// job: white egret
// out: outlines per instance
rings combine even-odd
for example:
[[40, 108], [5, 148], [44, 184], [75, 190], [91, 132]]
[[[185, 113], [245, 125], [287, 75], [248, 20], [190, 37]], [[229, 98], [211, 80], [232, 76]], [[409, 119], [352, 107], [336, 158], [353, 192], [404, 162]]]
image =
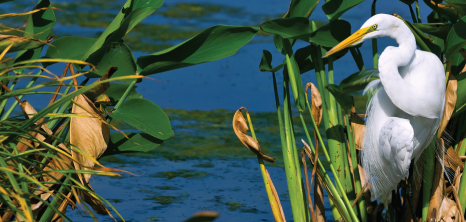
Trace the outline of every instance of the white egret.
[[398, 47], [388, 46], [380, 56], [378, 67], [380, 79], [370, 83], [368, 87], [379, 88], [368, 103], [367, 111], [366, 130], [363, 140], [363, 150], [361, 154], [361, 162], [366, 174], [366, 180], [371, 183], [371, 201], [378, 199], [383, 202], [386, 208], [391, 201], [392, 190], [396, 190], [398, 183], [409, 176], [409, 168], [412, 160], [417, 161], [424, 150], [432, 140], [439, 125], [444, 110], [446, 85], [444, 69], [442, 63], [436, 55], [416, 49], [416, 43], [414, 35], [403, 21], [395, 16], [384, 14], [377, 14], [366, 21], [359, 30], [330, 50], [324, 57], [328, 56], [351, 45], [355, 45], [368, 39], [386, 36], [396, 40]]

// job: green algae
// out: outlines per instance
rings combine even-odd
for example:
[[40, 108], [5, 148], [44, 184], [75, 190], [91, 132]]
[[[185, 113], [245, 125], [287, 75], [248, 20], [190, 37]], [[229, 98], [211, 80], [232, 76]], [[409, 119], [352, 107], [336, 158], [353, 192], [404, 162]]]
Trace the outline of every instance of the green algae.
[[146, 220], [146, 222], [155, 221], [160, 221], [160, 218], [156, 216], [150, 216], [152, 217], [148, 217]]
[[231, 211], [241, 210], [239, 211], [243, 212], [256, 213], [259, 211], [255, 208], [250, 208], [245, 206], [244, 204], [236, 202], [228, 202], [224, 204], [230, 208], [227, 208]]
[[138, 190], [138, 192], [145, 193], [156, 193], [153, 191], [148, 190], [140, 189], [142, 190]]
[[179, 188], [172, 186], [158, 186], [154, 187], [154, 188], [162, 190], [178, 190]]
[[207, 173], [207, 172], [191, 170], [180, 170], [176, 171], [171, 171], [161, 172], [149, 175], [149, 176], [159, 178], [174, 179], [172, 178], [180, 177], [190, 179], [197, 179], [202, 178], [210, 174]]
[[179, 3], [175, 4], [169, 4], [165, 7], [162, 7], [160, 14], [167, 17], [178, 18], [198, 18], [208, 16], [215, 13], [222, 13], [237, 14], [241, 13], [242, 9], [238, 7], [232, 7], [214, 4], [200, 3]]
[[151, 196], [153, 197], [144, 198], [144, 200], [154, 200], [160, 204], [165, 205], [171, 204], [177, 202], [179, 202], [181, 198], [180, 197], [172, 196]]

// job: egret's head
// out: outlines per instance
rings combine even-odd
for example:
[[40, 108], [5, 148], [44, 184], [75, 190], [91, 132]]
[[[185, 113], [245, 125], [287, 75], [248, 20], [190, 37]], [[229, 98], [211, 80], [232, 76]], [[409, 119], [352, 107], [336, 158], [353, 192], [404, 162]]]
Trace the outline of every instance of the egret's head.
[[368, 39], [376, 38], [376, 37], [389, 35], [390, 32], [394, 32], [396, 28], [398, 28], [400, 23], [399, 22], [403, 23], [402, 21], [394, 16], [386, 14], [377, 14], [372, 17], [365, 22], [360, 29], [344, 40], [327, 52], [323, 57], [327, 57], [341, 50], [353, 45], [356, 45]]

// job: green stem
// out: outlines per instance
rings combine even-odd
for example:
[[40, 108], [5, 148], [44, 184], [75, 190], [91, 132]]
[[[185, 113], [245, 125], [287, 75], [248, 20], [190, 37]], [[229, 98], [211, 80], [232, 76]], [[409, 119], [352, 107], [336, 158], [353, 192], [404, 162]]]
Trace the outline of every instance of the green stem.
[[[428, 147], [425, 152], [425, 162], [423, 176], [424, 180], [423, 188], [422, 217], [422, 221], [426, 221], [428, 216], [428, 212], [430, 200], [431, 192], [433, 186], [433, 182], [435, 165], [435, 147]], [[461, 189], [461, 184], [460, 187]]]
[[61, 195], [65, 196], [64, 192], [68, 189], [69, 183], [69, 179], [67, 176], [66, 178], [58, 191], [55, 195], [52, 201], [49, 206], [41, 217], [39, 222], [42, 222], [51, 221], [57, 210], [57, 206], [61, 203], [62, 198], [60, 198]]
[[[133, 80], [124, 93], [121, 97], [120, 99], [114, 107], [114, 110], [117, 110], [122, 104], [126, 99], [129, 94], [133, 88], [137, 81], [136, 79], [134, 80]], [[110, 123], [112, 119], [112, 117], [108, 116], [107, 117], [107, 123]]]
[[[356, 222], [358, 219], [355, 213], [352, 208], [348, 198], [345, 193], [343, 187], [338, 178], [334, 176], [335, 184], [336, 182], [338, 189], [339, 187], [339, 193], [337, 189], [332, 189], [336, 191], [337, 192], [332, 194], [336, 197], [335, 199], [337, 200], [340, 207], [344, 212], [342, 213], [349, 215], [351, 220]], [[311, 108], [309, 104], [307, 94], [306, 95], [306, 102], [312, 121], [315, 130], [323, 151], [326, 158], [330, 163], [329, 165], [331, 171], [333, 175], [337, 175], [335, 169], [328, 153], [325, 145], [323, 142], [322, 138], [315, 121], [312, 114]], [[330, 181], [329, 183], [326, 178], [325, 182], [329, 187], [329, 188], [333, 187], [333, 183]], [[325, 173], [325, 169], [323, 169], [323, 166], [320, 166], [323, 172]], [[341, 199], [338, 197], [342, 196], [343, 202], [341, 203]], [[318, 158], [318, 162], [320, 163], [320, 161]], [[314, 149], [313, 152], [315, 152]]]
[[[350, 152], [353, 171], [356, 189], [356, 193], [358, 194], [361, 192], [362, 188], [361, 180], [360, 180], [358, 164], [357, 159], [355, 140], [354, 129], [352, 126], [350, 130], [350, 125], [351, 125], [349, 120], [348, 115], [345, 115], [346, 125], [346, 129], [348, 134], [348, 138], [350, 146]], [[366, 222], [368, 218], [367, 216], [365, 199], [361, 197], [361, 198], [358, 199], [358, 203], [360, 215], [361, 217], [361, 221]]]
[[410, 10], [411, 18], [412, 16], [413, 23], [417, 23], [417, 20], [411, 5], [408, 5]]
[[418, 0], [415, 0], [416, 11], [417, 17], [417, 21], [418, 23], [422, 23], [421, 17], [420, 13]]
[[292, 138], [291, 121], [291, 115], [289, 112], [289, 102], [290, 98], [289, 93], [289, 81], [288, 77], [284, 71], [284, 115], [285, 131], [286, 145], [287, 149], [285, 153], [283, 151], [284, 157], [288, 159], [289, 166], [284, 168], [289, 170], [287, 174], [288, 187], [290, 192], [290, 200], [293, 213], [293, 217], [295, 221], [305, 221], [304, 209], [308, 209], [307, 208], [302, 200], [302, 193], [301, 186], [298, 179], [297, 169], [299, 166], [295, 161]]
[[350, 51], [357, 65], [359, 70], [365, 70], [364, 62], [361, 54], [358, 49], [352, 48], [350, 48]]

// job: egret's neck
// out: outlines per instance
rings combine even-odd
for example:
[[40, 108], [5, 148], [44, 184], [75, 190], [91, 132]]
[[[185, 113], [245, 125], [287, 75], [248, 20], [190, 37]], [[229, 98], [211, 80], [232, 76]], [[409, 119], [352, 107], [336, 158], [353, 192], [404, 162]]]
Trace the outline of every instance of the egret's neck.
[[414, 55], [416, 48], [416, 43], [415, 38], [409, 28], [405, 25], [403, 21], [399, 20], [400, 25], [394, 30], [389, 32], [389, 37], [395, 39], [399, 46], [394, 49], [394, 56], [390, 59], [394, 59], [395, 64], [399, 67], [400, 66], [404, 66], [408, 64]]

